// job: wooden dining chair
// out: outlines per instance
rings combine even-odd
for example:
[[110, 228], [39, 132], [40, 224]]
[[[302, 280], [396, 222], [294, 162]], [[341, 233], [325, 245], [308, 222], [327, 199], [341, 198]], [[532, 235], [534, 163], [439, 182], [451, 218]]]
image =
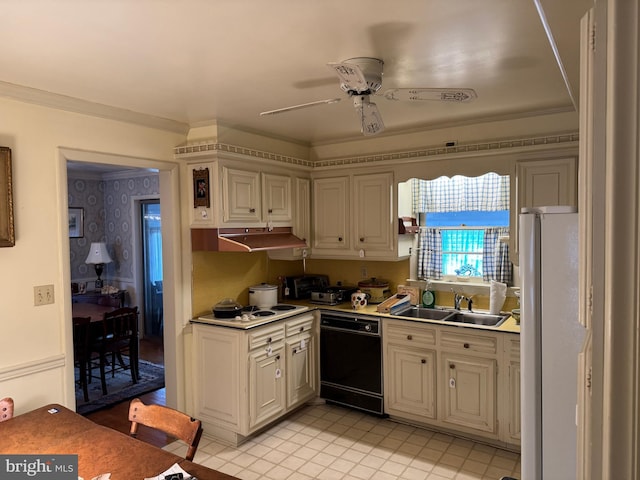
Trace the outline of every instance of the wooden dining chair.
[[14, 407], [14, 400], [10, 397], [6, 397], [0, 400], [0, 422], [7, 420], [13, 417]]
[[184, 413], [166, 406], [152, 404], [148, 405], [144, 404], [140, 399], [135, 398], [130, 403], [128, 420], [131, 421], [130, 436], [136, 438], [139, 424], [162, 431], [165, 433], [186, 443], [188, 448], [185, 456], [186, 460], [192, 461], [197, 450], [202, 433], [202, 428], [201, 421], [195, 419]]
[[90, 329], [91, 317], [73, 317], [72, 321], [73, 325], [74, 364], [78, 366], [79, 376], [77, 383], [82, 388], [85, 403], [89, 401], [88, 388], [88, 368], [90, 360]]
[[[113, 377], [117, 368], [116, 359], [121, 369], [129, 369], [133, 383], [137, 383], [139, 374], [138, 369], [138, 307], [124, 307], [105, 313], [101, 323], [102, 328], [100, 332], [92, 343], [91, 352], [97, 352], [99, 355], [100, 373], [103, 395], [107, 395], [106, 374], [106, 367], [109, 362], [111, 366], [111, 373]], [[129, 356], [129, 365], [124, 364], [123, 353]]]

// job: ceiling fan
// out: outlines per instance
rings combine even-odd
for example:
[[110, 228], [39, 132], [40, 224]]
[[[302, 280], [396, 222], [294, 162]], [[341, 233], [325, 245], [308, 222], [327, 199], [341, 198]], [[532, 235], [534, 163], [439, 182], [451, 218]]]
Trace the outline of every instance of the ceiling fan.
[[[363, 57], [356, 57], [337, 63], [327, 63], [328, 67], [333, 70], [340, 80], [340, 87], [352, 100], [361, 123], [362, 133], [366, 136], [374, 135], [383, 131], [385, 127], [380, 113], [376, 104], [370, 101], [370, 96], [376, 94], [382, 86], [382, 75], [383, 61], [377, 58]], [[462, 103], [471, 101], [478, 97], [474, 89], [464, 88], [395, 88], [390, 89], [379, 95], [390, 101], [438, 101]], [[337, 103], [342, 98], [332, 98], [261, 112], [261, 116], [277, 114], [318, 105]]]

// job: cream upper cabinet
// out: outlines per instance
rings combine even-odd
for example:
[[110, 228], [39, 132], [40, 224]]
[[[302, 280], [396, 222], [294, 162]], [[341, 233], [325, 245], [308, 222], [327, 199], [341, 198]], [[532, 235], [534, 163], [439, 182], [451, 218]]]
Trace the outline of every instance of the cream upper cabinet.
[[262, 221], [261, 198], [261, 192], [260, 173], [251, 171], [240, 170], [227, 167], [222, 167], [222, 184], [223, 218], [224, 222], [256, 223]]
[[376, 260], [391, 260], [399, 258], [396, 249], [397, 241], [395, 205], [393, 199], [394, 185], [392, 172], [357, 175], [350, 175], [328, 178], [317, 178], [313, 180], [313, 226], [312, 255], [316, 258], [366, 258]]
[[348, 216], [350, 208], [349, 187], [350, 179], [347, 175], [342, 177], [314, 179], [313, 184], [313, 230], [312, 253], [321, 252], [332, 254], [336, 256], [345, 256], [351, 253], [350, 230], [348, 223]]
[[277, 222], [292, 223], [292, 180], [290, 176], [279, 175], [268, 173], [261, 174], [262, 180], [262, 220], [269, 222]]
[[578, 173], [577, 158], [573, 157], [555, 159], [523, 161], [516, 162], [515, 189], [515, 207], [510, 211], [511, 217], [510, 253], [512, 263], [518, 264], [518, 216], [522, 208], [529, 207], [564, 205], [577, 206], [577, 179]]
[[358, 252], [362, 250], [366, 256], [370, 256], [374, 250], [377, 255], [389, 255], [393, 252], [394, 240], [392, 227], [397, 227], [395, 216], [392, 211], [393, 174], [389, 173], [361, 175], [353, 175], [353, 209], [352, 222], [354, 229], [354, 247]]
[[[309, 179], [301, 175], [292, 174], [276, 169], [270, 171], [256, 165], [251, 168], [237, 168], [237, 162], [226, 160], [205, 161], [187, 164], [187, 184], [190, 226], [195, 228], [236, 227], [292, 226], [294, 222], [294, 212], [301, 220], [298, 228], [306, 230], [307, 238], [309, 232], [310, 202], [308, 198], [305, 206], [294, 209], [294, 187], [303, 191], [300, 195], [309, 194]], [[298, 185], [298, 181], [307, 182], [307, 193]]]

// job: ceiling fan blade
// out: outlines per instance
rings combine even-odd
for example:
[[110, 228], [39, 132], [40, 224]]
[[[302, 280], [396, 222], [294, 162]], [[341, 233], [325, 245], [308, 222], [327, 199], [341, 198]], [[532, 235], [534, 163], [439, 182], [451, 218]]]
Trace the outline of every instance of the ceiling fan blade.
[[261, 116], [272, 115], [291, 111], [305, 108], [312, 107], [318, 105], [337, 103], [337, 102], [341, 101], [341, 98], [335, 98], [331, 99], [328, 99], [311, 102], [306, 103], [282, 108], [268, 111], [261, 112], [259, 115]]
[[341, 88], [346, 91], [364, 92], [370, 90], [362, 70], [357, 65], [350, 63], [337, 63], [333, 62], [326, 65], [336, 73], [340, 80]]
[[400, 101], [436, 101], [455, 102], [459, 103], [468, 102], [473, 100], [478, 97], [476, 93], [473, 89], [461, 88], [463, 89], [449, 88], [399, 88], [387, 90], [383, 93], [384, 97], [389, 100]]
[[385, 127], [378, 109], [375, 103], [371, 103], [368, 95], [363, 95], [359, 96], [353, 96], [354, 104], [357, 113], [361, 121], [361, 130], [364, 136], [371, 136], [384, 131]]

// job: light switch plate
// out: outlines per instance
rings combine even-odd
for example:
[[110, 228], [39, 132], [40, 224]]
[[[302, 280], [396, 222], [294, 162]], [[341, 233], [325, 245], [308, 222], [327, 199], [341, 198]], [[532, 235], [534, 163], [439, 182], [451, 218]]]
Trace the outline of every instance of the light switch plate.
[[34, 286], [34, 306], [40, 306], [49, 304], [53, 304], [55, 300], [54, 295], [54, 285], [49, 285]]

